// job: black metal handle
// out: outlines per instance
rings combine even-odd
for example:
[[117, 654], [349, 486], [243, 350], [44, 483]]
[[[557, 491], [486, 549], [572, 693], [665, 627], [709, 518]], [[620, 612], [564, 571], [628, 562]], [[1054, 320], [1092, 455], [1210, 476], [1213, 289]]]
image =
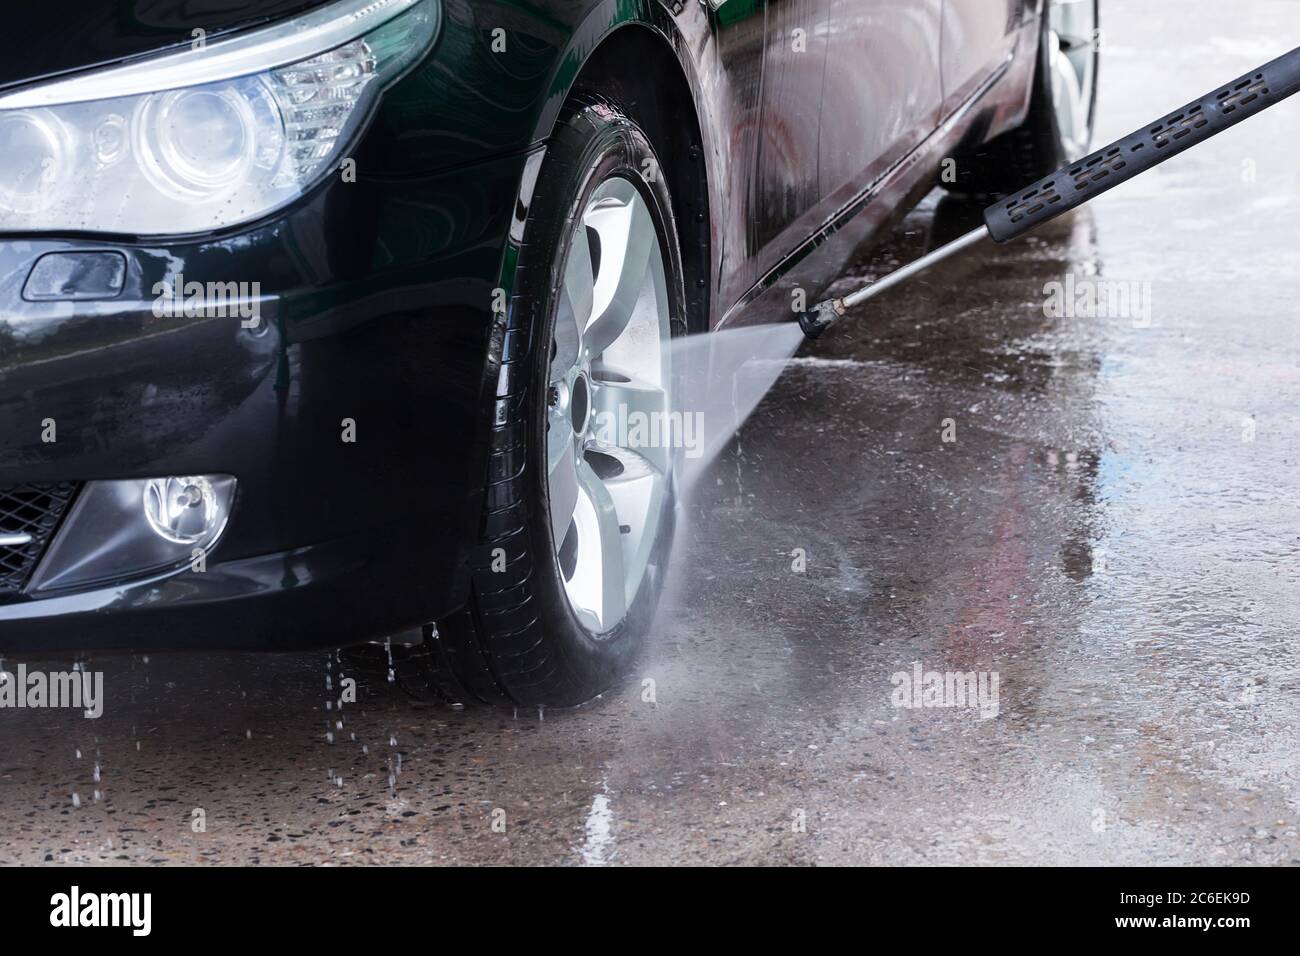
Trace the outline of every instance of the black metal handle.
[[999, 243], [1006, 242], [1082, 204], [1241, 121], [1300, 91], [1300, 47], [1112, 144], [1043, 178], [1029, 187], [988, 207], [983, 214], [990, 234]]

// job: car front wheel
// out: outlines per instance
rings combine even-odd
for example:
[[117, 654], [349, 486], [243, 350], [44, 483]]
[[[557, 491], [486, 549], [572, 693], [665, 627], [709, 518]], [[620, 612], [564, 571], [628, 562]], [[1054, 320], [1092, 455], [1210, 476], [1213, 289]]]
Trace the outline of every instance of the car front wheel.
[[610, 100], [589, 95], [568, 106], [547, 149], [527, 220], [511, 298], [507, 337], [527, 343], [518, 374], [507, 375], [509, 394], [498, 395], [482, 535], [471, 557], [473, 591], [465, 609], [427, 631], [424, 645], [402, 660], [402, 680], [454, 700], [561, 706], [582, 703], [606, 689], [633, 660], [653, 617], [674, 532], [676, 455], [666, 430], [676, 382], [671, 341], [686, 329], [681, 257], [669, 192], [651, 144], [633, 119]]

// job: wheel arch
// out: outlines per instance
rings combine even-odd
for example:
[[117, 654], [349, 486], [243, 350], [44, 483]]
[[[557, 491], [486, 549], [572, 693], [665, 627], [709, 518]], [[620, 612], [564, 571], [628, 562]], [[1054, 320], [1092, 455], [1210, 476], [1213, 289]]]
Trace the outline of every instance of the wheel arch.
[[[599, 93], [615, 100], [641, 125], [659, 157], [662, 172], [668, 182], [680, 242], [691, 332], [706, 331], [712, 322], [713, 288], [711, 278], [716, 272], [712, 234], [711, 200], [720, 194], [711, 181], [717, 170], [706, 158], [714, 155], [707, 102], [701, 95], [697, 68], [676, 20], [656, 1], [600, 0], [573, 33], [554, 70], [546, 100], [534, 130], [534, 142], [543, 142], [550, 136], [565, 104], [577, 92]], [[702, 16], [697, 25], [707, 31], [707, 21]]]

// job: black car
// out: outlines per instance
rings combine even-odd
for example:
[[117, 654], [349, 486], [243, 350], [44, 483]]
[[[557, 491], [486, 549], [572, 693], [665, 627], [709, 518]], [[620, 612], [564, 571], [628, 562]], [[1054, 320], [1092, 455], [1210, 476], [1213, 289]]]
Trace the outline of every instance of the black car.
[[674, 368], [672, 339], [750, 323], [792, 320], [790, 285], [816, 295], [855, 248], [879, 235], [937, 181], [973, 194], [1010, 190], [1085, 152], [1096, 80], [1097, 0], [191, 0], [49, 0], [11, 8], [0, 44], [0, 650], [303, 649], [390, 640], [405, 684], [458, 700], [575, 704], [604, 689], [634, 653], [656, 603], [674, 523], [679, 448], [627, 438], [609, 423], [672, 414], [683, 368]]

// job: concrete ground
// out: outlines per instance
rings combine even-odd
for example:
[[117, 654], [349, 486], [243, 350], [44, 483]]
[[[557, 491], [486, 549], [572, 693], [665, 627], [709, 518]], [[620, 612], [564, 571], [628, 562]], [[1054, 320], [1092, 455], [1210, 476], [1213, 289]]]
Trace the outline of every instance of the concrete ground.
[[[111, 691], [105, 716], [92, 722], [60, 711], [4, 711], [0, 725], [0, 863], [87, 862], [621, 864], [1300, 863], [1300, 666], [1300, 414], [1300, 266], [1299, 99], [1243, 125], [1012, 248], [982, 247], [870, 305], [870, 321], [844, 324], [799, 354], [701, 485], [683, 526], [680, 558], [647, 658], [627, 682], [576, 712], [517, 713], [413, 707], [380, 683], [340, 712], [325, 709], [328, 657], [161, 656], [96, 660]], [[1113, 138], [1291, 46], [1300, 4], [1261, 0], [1222, 18], [1220, 3], [1108, 4], [1098, 142]], [[878, 275], [963, 227], [972, 210], [934, 195], [901, 225], [889, 247], [859, 262], [858, 275]], [[994, 708], [894, 706], [915, 668], [998, 677]], [[1052, 308], [1054, 281], [1071, 294], [1068, 307]], [[1095, 309], [1076, 298], [1082, 289], [1101, 293]]]

